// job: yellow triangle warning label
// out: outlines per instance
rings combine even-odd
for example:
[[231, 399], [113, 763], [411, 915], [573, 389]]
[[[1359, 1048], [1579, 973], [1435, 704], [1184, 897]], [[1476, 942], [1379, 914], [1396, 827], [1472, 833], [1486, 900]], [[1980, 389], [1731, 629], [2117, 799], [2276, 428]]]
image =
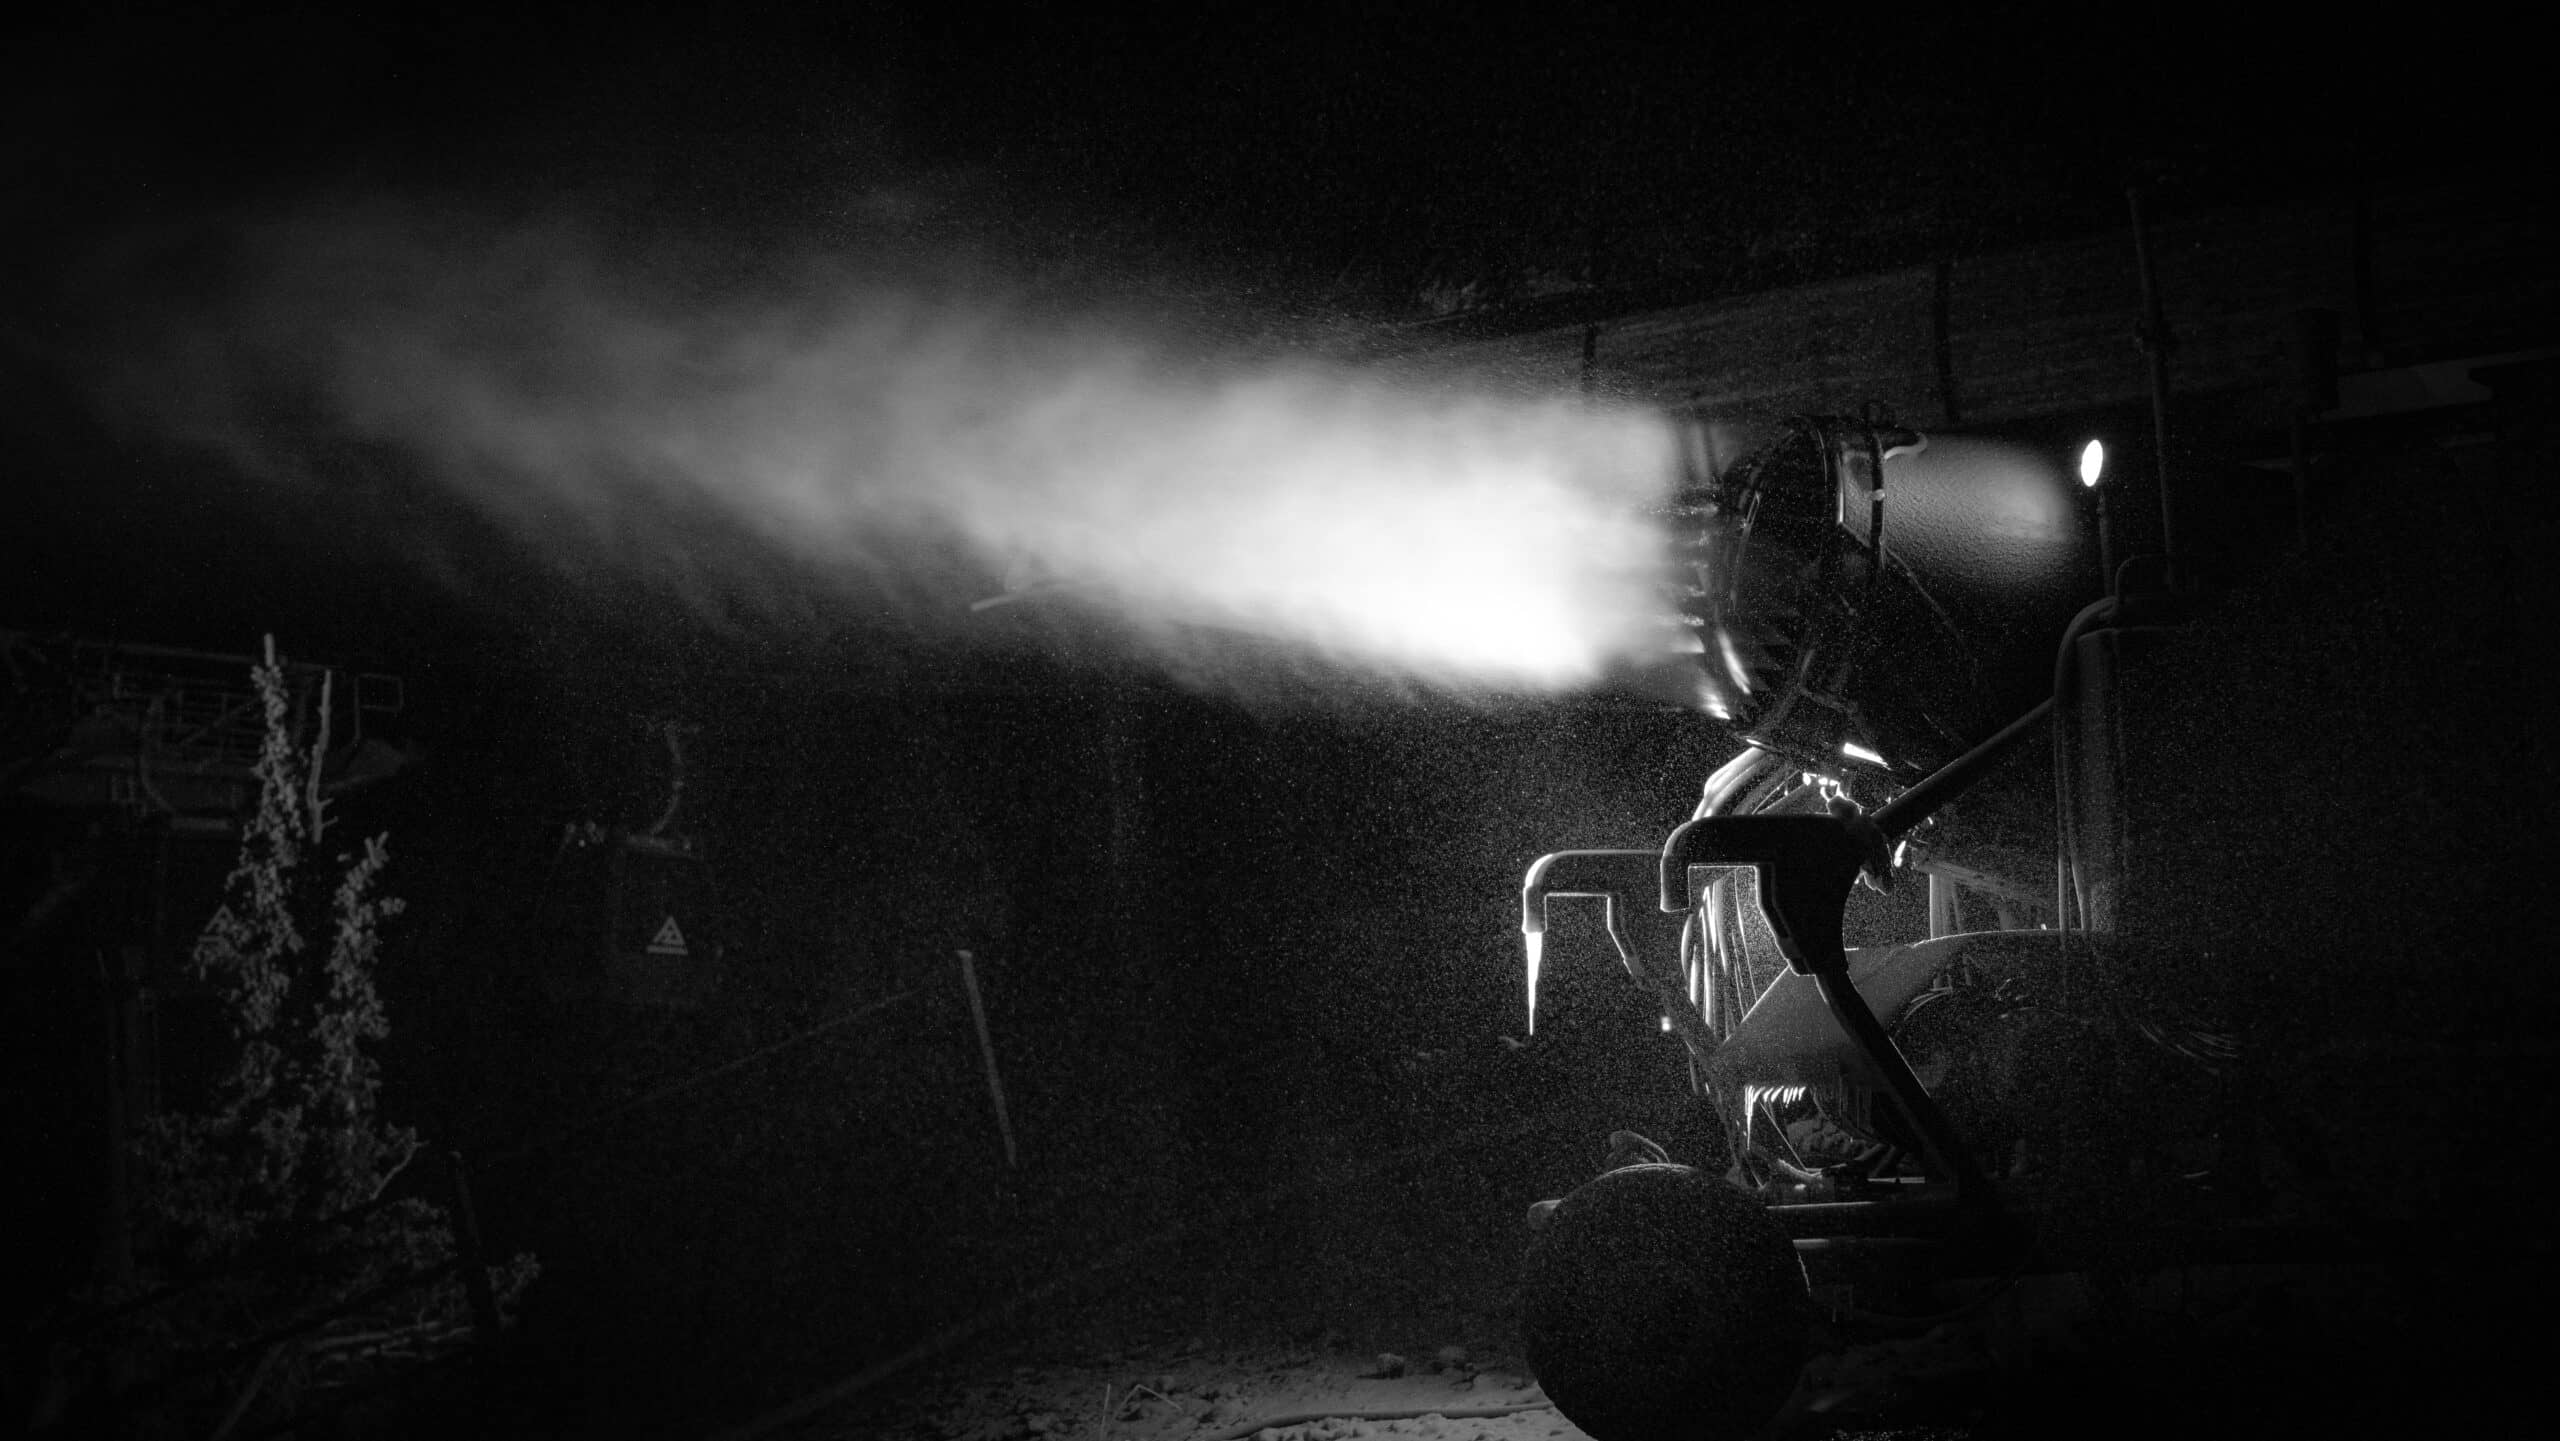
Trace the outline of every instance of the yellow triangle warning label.
[[647, 954], [681, 956], [689, 954], [687, 944], [675, 918], [669, 914], [646, 947]]

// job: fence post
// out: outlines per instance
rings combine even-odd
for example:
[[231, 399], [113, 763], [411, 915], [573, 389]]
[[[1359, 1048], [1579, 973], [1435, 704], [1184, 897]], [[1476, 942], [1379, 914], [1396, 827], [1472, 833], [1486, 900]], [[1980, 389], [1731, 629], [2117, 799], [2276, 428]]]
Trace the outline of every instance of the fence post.
[[976, 979], [972, 951], [960, 948], [956, 953], [961, 978], [970, 1010], [1008, 1169], [1018, 1165], [1015, 1139], [1009, 1118], [1005, 1094], [994, 1054], [989, 1028]]
[[457, 1150], [448, 1150], [445, 1155], [453, 1194], [454, 1214], [464, 1284], [473, 1315], [477, 1338], [484, 1343], [495, 1341], [501, 1325], [486, 1263], [484, 1247], [463, 1155]]

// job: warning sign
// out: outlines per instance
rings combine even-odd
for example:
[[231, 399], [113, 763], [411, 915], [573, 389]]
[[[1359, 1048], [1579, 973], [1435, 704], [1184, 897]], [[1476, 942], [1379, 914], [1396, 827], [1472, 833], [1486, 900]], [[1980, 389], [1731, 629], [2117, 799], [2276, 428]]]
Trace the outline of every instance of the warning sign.
[[646, 947], [647, 954], [667, 956], [685, 956], [689, 954], [687, 944], [675, 918], [671, 914], [666, 917]]

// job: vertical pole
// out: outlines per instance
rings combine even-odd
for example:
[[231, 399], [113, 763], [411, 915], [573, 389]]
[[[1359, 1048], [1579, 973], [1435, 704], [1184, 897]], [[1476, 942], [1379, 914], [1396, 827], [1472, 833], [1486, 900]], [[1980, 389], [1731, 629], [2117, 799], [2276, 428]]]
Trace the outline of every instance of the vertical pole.
[[2104, 595], [2116, 594], [2115, 550], [2112, 538], [2109, 491], [2111, 487], [2102, 480], [2095, 497], [2097, 530], [2102, 573], [2100, 590]]
[[2165, 321], [2148, 234], [2141, 186], [2138, 182], [2127, 189], [2143, 304], [2143, 318], [2137, 329], [2137, 340], [2148, 362], [2154, 426], [2154, 444], [2166, 589], [2177, 590], [2177, 544], [2169, 446], [2170, 442], [2168, 356], [2174, 342]]
[[473, 1314], [477, 1340], [485, 1343], [495, 1340], [500, 1328], [500, 1320], [488, 1273], [484, 1246], [464, 1160], [459, 1150], [449, 1150], [445, 1156], [452, 1191], [457, 1240], [465, 1288]]
[[973, 955], [969, 949], [960, 949], [956, 952], [961, 978], [968, 1001], [996, 1119], [1009, 1169], [1018, 1166], [1016, 1143], [1009, 1119], [1007, 1104], [975, 975]]
[[1932, 872], [1928, 876], [1929, 937], [1936, 939], [1955, 933], [1957, 922], [1955, 883], [1945, 876]]

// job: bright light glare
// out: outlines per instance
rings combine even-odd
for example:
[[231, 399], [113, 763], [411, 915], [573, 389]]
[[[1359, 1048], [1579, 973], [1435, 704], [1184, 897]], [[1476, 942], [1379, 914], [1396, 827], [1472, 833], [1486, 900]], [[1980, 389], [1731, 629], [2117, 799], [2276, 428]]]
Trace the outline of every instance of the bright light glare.
[[2102, 475], [2106, 457], [2105, 448], [2101, 440], [2091, 439], [2084, 447], [2080, 455], [2078, 467], [2079, 478], [2085, 487], [2094, 487]]
[[[725, 621], [750, 606], [796, 628], [836, 578], [880, 584], [957, 645], [990, 633], [969, 606], [995, 575], [1027, 576], [1184, 678], [1210, 683], [1254, 664], [1237, 634], [1375, 674], [1465, 689], [1559, 690], [1593, 683], [1621, 659], [1657, 653], [1662, 534], [1649, 513], [1676, 481], [1676, 436], [1657, 413], [1558, 391], [1527, 394], [1249, 343], [1235, 350], [1151, 314], [1079, 309], [920, 255], [912, 270], [860, 253], [813, 259], [751, 286], [685, 272], [686, 254], [630, 264], [623, 244], [569, 223], [523, 229], [461, 217], [427, 224], [397, 207], [294, 214], [249, 232], [238, 269], [257, 283], [220, 299], [178, 342], [131, 367], [134, 393], [186, 398], [162, 422], [287, 479], [320, 469], [254, 418], [287, 404], [343, 439], [395, 447], [567, 568], [593, 543]], [[732, 522], [744, 545], [707, 545], [705, 514]], [[266, 395], [267, 376], [311, 391]]]
[[1845, 757], [1881, 766], [1887, 764], [1884, 757], [1872, 750], [1853, 742], [1842, 742], [1841, 751]]

